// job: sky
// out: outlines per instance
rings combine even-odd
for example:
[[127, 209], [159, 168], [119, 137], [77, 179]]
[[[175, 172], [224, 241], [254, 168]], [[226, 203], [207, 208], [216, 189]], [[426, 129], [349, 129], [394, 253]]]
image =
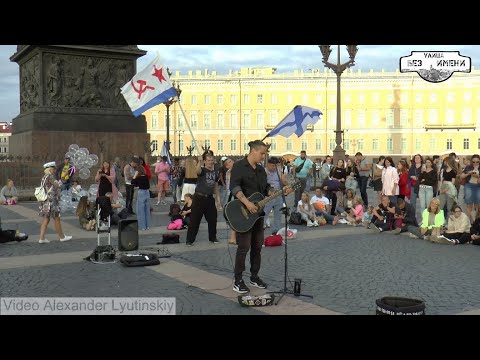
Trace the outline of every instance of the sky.
[[[237, 71], [244, 67], [250, 67], [265, 66], [277, 68], [277, 73], [289, 72], [319, 68], [323, 71], [322, 57], [318, 45], [137, 45], [140, 49], [148, 51], [147, 55], [140, 57], [136, 68], [140, 69], [152, 60], [158, 50], [162, 58], [163, 63], [173, 72], [178, 71], [185, 75], [188, 70], [202, 70], [217, 71], [217, 74], [227, 74], [229, 70]], [[358, 45], [358, 51], [356, 56], [354, 69], [360, 69], [364, 72], [368, 72], [371, 68], [375, 71], [395, 71], [399, 66], [400, 57], [410, 55], [410, 51], [460, 51], [460, 55], [471, 56], [473, 66], [478, 69], [480, 65], [480, 45]], [[0, 121], [10, 121], [19, 114], [19, 66], [8, 59], [16, 52], [16, 45], [0, 45]], [[341, 50], [342, 63], [348, 59], [346, 48], [342, 45]], [[332, 51], [330, 62], [336, 62], [336, 51]]]

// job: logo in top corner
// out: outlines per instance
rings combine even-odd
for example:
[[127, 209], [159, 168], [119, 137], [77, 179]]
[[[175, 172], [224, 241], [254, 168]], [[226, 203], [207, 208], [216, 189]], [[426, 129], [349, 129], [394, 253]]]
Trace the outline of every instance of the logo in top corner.
[[429, 82], [438, 83], [448, 80], [452, 76], [454, 72], [460, 72], [471, 73], [471, 57], [460, 55], [460, 51], [412, 51], [411, 55], [400, 58], [400, 73], [417, 72], [420, 77]]

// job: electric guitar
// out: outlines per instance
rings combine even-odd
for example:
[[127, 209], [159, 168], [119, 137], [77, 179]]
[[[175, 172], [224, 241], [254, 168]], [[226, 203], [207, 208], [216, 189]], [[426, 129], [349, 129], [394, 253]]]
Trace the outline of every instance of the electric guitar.
[[[247, 199], [258, 207], [258, 212], [252, 214], [240, 200], [236, 199], [226, 204], [224, 208], [224, 216], [232, 229], [237, 232], [242, 233], [248, 232], [254, 225], [261, 216], [262, 210], [267, 203], [282, 195], [284, 189], [276, 191], [272, 196], [265, 197], [260, 193], [256, 192]], [[289, 186], [294, 190], [299, 189], [306, 180], [300, 180]]]

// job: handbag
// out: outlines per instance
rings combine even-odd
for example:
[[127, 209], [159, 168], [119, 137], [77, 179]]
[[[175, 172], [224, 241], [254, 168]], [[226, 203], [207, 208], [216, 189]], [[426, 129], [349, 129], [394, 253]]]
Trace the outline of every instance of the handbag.
[[50, 192], [51, 188], [50, 189], [48, 192], [45, 190], [45, 182], [48, 176], [47, 174], [42, 180], [41, 184], [40, 186], [35, 188], [35, 190], [34, 194], [37, 200], [37, 201], [42, 202], [46, 201], [48, 197], [48, 193]]
[[299, 225], [303, 224], [302, 223], [302, 218], [300, 213], [298, 212], [293, 212], [290, 214], [290, 218], [289, 220], [290, 224]]
[[302, 164], [301, 164], [297, 167], [295, 169], [295, 173], [300, 173], [298, 172], [302, 171], [303, 168], [306, 161], [306, 159], [305, 159]]

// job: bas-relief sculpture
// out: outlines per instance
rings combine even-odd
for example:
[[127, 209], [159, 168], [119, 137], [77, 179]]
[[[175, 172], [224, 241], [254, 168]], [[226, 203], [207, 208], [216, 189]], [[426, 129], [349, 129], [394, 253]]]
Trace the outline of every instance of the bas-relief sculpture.
[[37, 54], [22, 66], [20, 73], [20, 106], [21, 112], [27, 111], [39, 106], [40, 77], [39, 60], [39, 55]]
[[123, 110], [129, 110], [128, 106], [124, 99], [120, 89], [133, 75], [133, 66], [123, 60], [66, 55], [50, 54], [46, 53], [44, 57], [45, 66], [44, 87], [44, 102], [45, 106], [63, 107], [100, 108]]

